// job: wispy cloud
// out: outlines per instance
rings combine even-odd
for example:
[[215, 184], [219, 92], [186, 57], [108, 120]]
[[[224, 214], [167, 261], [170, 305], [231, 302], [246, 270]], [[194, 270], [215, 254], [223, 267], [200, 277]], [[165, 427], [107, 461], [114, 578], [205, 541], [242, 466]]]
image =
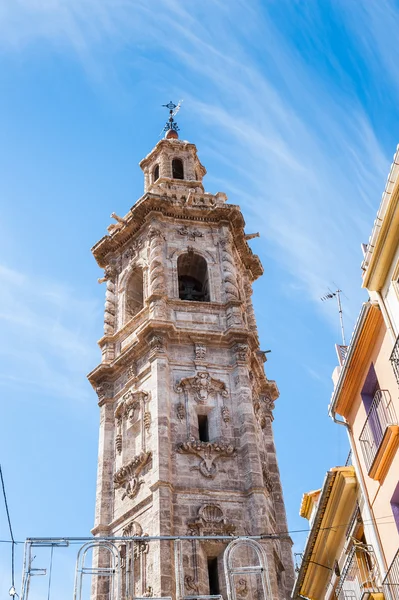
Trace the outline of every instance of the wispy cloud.
[[[241, 203], [248, 214], [251, 227], [256, 224], [265, 241], [263, 254], [279, 261], [285, 273], [302, 281], [309, 298], [316, 300], [333, 280], [348, 291], [353, 302], [349, 309], [354, 320], [360, 297], [359, 244], [368, 238], [377, 204], [389, 166], [389, 159], [385, 154], [359, 97], [337, 56], [331, 50], [328, 33], [316, 3], [311, 3], [312, 10], [289, 11], [299, 19], [305, 42], [317, 48], [327, 67], [316, 71], [287, 35], [280, 32], [270, 7], [256, 2], [250, 5], [237, 0], [230, 3], [227, 11], [224, 2], [184, 3], [174, 0], [155, 0], [150, 4], [141, 0], [16, 0], [8, 0], [1, 9], [0, 38], [3, 49], [22, 49], [33, 41], [42, 40], [73, 49], [86, 64], [96, 65], [95, 57], [106, 49], [135, 48], [128, 56], [145, 56], [155, 48], [162, 51], [166, 74], [175, 92], [184, 98], [192, 116], [207, 124], [207, 136], [197, 141], [200, 149], [221, 155], [224, 165], [230, 165], [228, 187], [231, 201]], [[346, 26], [359, 18], [369, 32], [379, 40], [378, 50], [389, 72], [396, 68], [382, 32], [382, 8], [361, 2], [343, 6], [337, 17]], [[357, 28], [360, 43], [372, 51], [370, 39]], [[396, 21], [399, 17], [390, 0], [384, 0], [384, 6]], [[178, 78], [181, 66], [191, 79]], [[209, 131], [216, 132], [210, 140]], [[237, 193], [238, 179], [241, 191]]]
[[94, 341], [95, 326], [98, 326], [100, 308], [95, 301], [80, 298], [77, 290], [69, 289], [63, 285], [34, 278], [0, 265], [0, 275], [2, 282], [2, 295], [0, 307], [0, 316], [2, 336], [4, 340], [0, 348], [2, 371], [0, 375], [0, 384], [6, 387], [28, 390], [32, 393], [39, 392], [46, 395], [53, 395], [79, 400], [89, 396], [90, 390], [84, 376], [99, 358]]

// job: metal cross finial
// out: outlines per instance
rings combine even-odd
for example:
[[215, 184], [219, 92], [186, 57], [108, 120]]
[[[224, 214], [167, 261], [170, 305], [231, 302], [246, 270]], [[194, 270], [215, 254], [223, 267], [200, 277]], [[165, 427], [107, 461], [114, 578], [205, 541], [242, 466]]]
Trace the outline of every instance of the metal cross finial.
[[165, 131], [172, 130], [176, 132], [179, 132], [179, 128], [177, 124], [174, 120], [174, 116], [176, 115], [179, 110], [181, 105], [181, 101], [179, 101], [177, 105], [171, 101], [167, 104], [161, 106], [165, 107], [169, 109], [169, 118], [165, 125], [163, 130]]

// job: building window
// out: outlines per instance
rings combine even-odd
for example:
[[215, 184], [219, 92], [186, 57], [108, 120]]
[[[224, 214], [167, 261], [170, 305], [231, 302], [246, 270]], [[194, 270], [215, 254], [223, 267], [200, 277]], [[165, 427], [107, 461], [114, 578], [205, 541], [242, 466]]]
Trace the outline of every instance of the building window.
[[143, 273], [142, 268], [136, 267], [133, 271], [129, 278], [126, 290], [126, 308], [125, 312], [126, 316], [126, 321], [130, 320], [134, 316], [143, 308]]
[[219, 595], [220, 591], [218, 573], [218, 564], [217, 557], [213, 558], [208, 558], [207, 563], [208, 570], [209, 588], [209, 593], [212, 597], [212, 595]]
[[178, 272], [179, 298], [182, 300], [208, 302], [210, 301], [207, 263], [203, 257], [193, 252], [189, 252], [179, 256], [177, 264]]
[[208, 416], [206, 415], [198, 415], [198, 424], [199, 440], [205, 442], [209, 442], [209, 435]]
[[159, 178], [159, 166], [158, 164], [154, 167], [153, 174], [153, 182], [157, 181]]
[[395, 523], [398, 530], [399, 532], [399, 482], [396, 487], [393, 495], [390, 502], [394, 518]]
[[373, 362], [370, 367], [363, 386], [361, 393], [362, 400], [366, 411], [368, 413], [371, 407], [374, 398], [376, 393], [380, 388], [375, 370]]
[[175, 179], [184, 179], [184, 174], [183, 163], [181, 159], [176, 158], [172, 160], [172, 177]]

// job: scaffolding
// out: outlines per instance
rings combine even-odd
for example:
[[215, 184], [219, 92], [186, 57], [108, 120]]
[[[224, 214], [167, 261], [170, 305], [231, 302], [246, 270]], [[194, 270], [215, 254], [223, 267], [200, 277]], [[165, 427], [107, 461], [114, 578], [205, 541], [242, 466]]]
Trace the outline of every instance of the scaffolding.
[[[267, 541], [281, 539], [282, 535], [272, 535], [256, 536], [209, 535], [205, 536], [136, 536], [76, 538], [28, 538], [25, 543], [20, 600], [69, 600], [172, 600], [238, 600], [242, 598], [264, 600], [271, 597], [268, 562]], [[205, 546], [216, 549], [221, 572], [224, 576], [217, 594], [204, 584], [204, 578], [196, 556]], [[171, 582], [166, 593], [154, 594], [152, 578], [155, 572], [148, 573], [147, 555], [156, 547], [163, 562], [163, 568]], [[59, 568], [56, 574], [55, 564]]]

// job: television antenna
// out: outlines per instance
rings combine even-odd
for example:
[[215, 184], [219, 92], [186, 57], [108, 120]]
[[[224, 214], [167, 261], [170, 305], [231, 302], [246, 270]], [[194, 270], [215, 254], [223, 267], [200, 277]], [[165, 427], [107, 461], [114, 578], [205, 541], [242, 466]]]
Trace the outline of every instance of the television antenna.
[[343, 314], [341, 300], [340, 295], [344, 292], [337, 287], [336, 291], [333, 291], [328, 288], [328, 293], [320, 298], [323, 302], [336, 298], [338, 307], [342, 339], [342, 345], [346, 347], [345, 333], [344, 329]]

